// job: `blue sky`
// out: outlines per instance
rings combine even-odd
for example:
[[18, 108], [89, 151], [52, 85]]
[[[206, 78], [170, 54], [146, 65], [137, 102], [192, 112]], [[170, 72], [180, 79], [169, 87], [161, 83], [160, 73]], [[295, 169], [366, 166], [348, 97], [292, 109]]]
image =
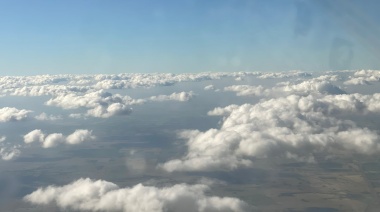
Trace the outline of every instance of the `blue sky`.
[[330, 1], [326, 0], [250, 0], [246, 1], [230, 0], [129, 0], [118, 1], [92, 0], [13, 0], [0, 0], [0, 75], [79, 73], [161, 72], [241, 71], [273, 71], [302, 70], [309, 71], [347, 69], [379, 69], [380, 63], [378, 59], [380, 55], [378, 38], [380, 34], [379, 19], [376, 9], [380, 5], [374, 0], [363, 1], [343, 0]]

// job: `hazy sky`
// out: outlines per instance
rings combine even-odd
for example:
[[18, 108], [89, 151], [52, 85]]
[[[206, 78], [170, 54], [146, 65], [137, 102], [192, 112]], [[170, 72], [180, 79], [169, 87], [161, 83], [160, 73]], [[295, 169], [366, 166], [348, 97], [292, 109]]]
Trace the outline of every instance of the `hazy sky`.
[[296, 69], [311, 71], [337, 69], [378, 69], [380, 65], [378, 58], [380, 43], [377, 39], [380, 35], [379, 22], [380, 17], [375, 9], [380, 5], [374, 0], [368, 1], [338, 0], [333, 1], [323, 0], [297, 0], [250, 0], [246, 1], [230, 0], [132, 0], [128, 1], [84, 0], [11, 0], [1, 0], [0, 5], [0, 75], [76, 73], [160, 72], [243, 71], [284, 71]]

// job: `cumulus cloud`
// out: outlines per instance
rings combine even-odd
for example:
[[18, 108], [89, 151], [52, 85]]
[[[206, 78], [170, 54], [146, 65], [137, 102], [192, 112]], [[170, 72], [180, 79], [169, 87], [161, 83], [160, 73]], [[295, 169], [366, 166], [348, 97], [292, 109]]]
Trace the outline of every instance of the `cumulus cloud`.
[[[193, 91], [185, 92], [173, 93], [169, 95], [164, 95], [152, 96], [148, 98], [144, 99], [134, 99], [128, 96], [124, 96], [117, 94], [112, 94], [103, 90], [99, 90], [79, 95], [73, 93], [61, 95], [52, 98], [46, 102], [46, 105], [60, 107], [64, 109], [68, 109], [87, 108], [87, 113], [84, 115], [89, 116], [103, 118], [108, 118], [114, 116], [129, 115], [132, 111], [131, 106], [143, 104], [147, 102], [176, 101], [189, 101], [194, 95]], [[79, 114], [73, 114], [69, 116], [73, 118], [79, 118], [83, 116]]]
[[370, 83], [366, 78], [362, 77], [354, 77], [352, 78], [351, 78], [343, 83], [346, 85], [369, 85]]
[[11, 147], [0, 147], [0, 155], [1, 159], [6, 161], [14, 159], [18, 157], [21, 153], [20, 149], [19, 151], [19, 146], [13, 146]]
[[238, 96], [282, 96], [294, 94], [300, 95], [304, 95], [304, 96], [312, 94], [342, 94], [347, 93], [339, 87], [335, 85], [330, 81], [326, 79], [334, 79], [334, 77], [329, 78], [326, 76], [322, 76], [324, 77], [319, 77], [304, 81], [296, 83], [292, 82], [282, 82], [278, 84], [272, 88], [265, 88], [260, 85], [256, 86], [248, 85], [234, 85], [225, 87], [223, 91], [231, 91], [237, 93]]
[[32, 204], [41, 205], [55, 204], [60, 208], [65, 210], [88, 211], [122, 211], [129, 212], [136, 211], [143, 212], [186, 211], [190, 212], [197, 211], [203, 212], [210, 211], [224, 211], [222, 212], [232, 211], [237, 212], [246, 210], [247, 206], [244, 202], [236, 198], [227, 197], [207, 196], [206, 192], [210, 187], [201, 184], [195, 185], [179, 184], [168, 187], [160, 188], [138, 184], [132, 187], [122, 188], [113, 183], [102, 180], [94, 180], [82, 178], [67, 185], [61, 186], [49, 186], [45, 188], [40, 188], [28, 195], [24, 197], [24, 200]]
[[42, 121], [49, 120], [51, 121], [63, 119], [62, 118], [61, 116], [47, 115], [47, 114], [43, 112], [44, 113], [38, 114], [40, 115], [35, 116], [35, 119]]
[[266, 89], [262, 86], [258, 86], [242, 85], [233, 85], [224, 88], [224, 91], [229, 91], [236, 92], [238, 96], [262, 96], [267, 95], [271, 92], [270, 89]]
[[68, 136], [67, 135], [66, 142], [69, 144], [79, 144], [86, 141], [87, 140], [92, 140], [96, 138], [92, 135], [92, 131], [82, 129], [78, 129], [80, 130], [77, 130], [73, 133]]
[[63, 134], [59, 133], [54, 133], [47, 135], [42, 143], [43, 148], [49, 148], [54, 147], [65, 142], [65, 140]]
[[148, 99], [151, 101], [180, 101], [184, 102], [185, 101], [189, 101], [192, 97], [193, 99], [194, 94], [191, 90], [190, 92], [187, 92], [173, 93], [169, 95], [163, 95], [153, 96]]
[[40, 142], [43, 148], [49, 148], [57, 146], [61, 144], [75, 145], [78, 144], [88, 141], [94, 140], [95, 136], [92, 135], [92, 131], [91, 131], [84, 129], [79, 129], [67, 136], [62, 135], [64, 134], [58, 133], [54, 133], [46, 135], [39, 129], [36, 129], [24, 135], [24, 142], [28, 144], [31, 143], [36, 142]]
[[122, 96], [118, 94], [112, 94], [101, 90], [83, 94], [85, 95], [72, 94], [74, 93], [57, 96], [51, 99], [46, 102], [46, 105], [53, 106], [57, 106], [66, 109], [89, 108], [87, 115], [96, 117], [107, 118], [116, 115], [125, 115], [131, 113], [131, 105], [141, 104], [145, 101], [141, 100], [135, 100], [128, 96]]
[[25, 135], [24, 135], [23, 139], [24, 137], [24, 142], [26, 143], [30, 143], [40, 141], [38, 142], [43, 142], [45, 137], [44, 133], [39, 129], [36, 129], [30, 132]]
[[179, 135], [187, 140], [188, 151], [182, 158], [169, 161], [158, 166], [168, 171], [198, 171], [229, 170], [252, 165], [252, 158], [283, 157], [305, 162], [315, 162], [314, 153], [333, 154], [340, 150], [344, 150], [346, 154], [356, 153], [363, 154], [372, 154], [380, 152], [380, 137], [376, 131], [360, 127], [354, 122], [348, 119], [338, 118], [338, 115], [350, 114], [354, 113], [361, 114], [372, 112], [376, 113], [380, 111], [379, 106], [380, 101], [379, 94], [370, 95], [350, 94], [343, 95], [310, 95], [306, 96], [292, 95], [262, 101], [255, 105], [247, 104], [239, 106], [233, 105], [223, 108], [217, 108], [209, 113], [209, 115], [224, 115], [223, 123], [220, 129], [211, 129], [204, 132], [196, 130], [186, 130]]
[[323, 79], [314, 78], [314, 79], [303, 81], [301, 82], [296, 84], [288, 82], [289, 83], [282, 84], [282, 86], [278, 86], [274, 88], [274, 92], [282, 92], [286, 94], [296, 94], [300, 95], [319, 94], [342, 94], [347, 93], [339, 87], [335, 85], [329, 81], [326, 81]]
[[11, 160], [17, 158], [21, 153], [21, 152], [18, 145], [12, 145], [8, 143], [4, 142], [6, 141], [6, 136], [0, 136], [0, 158], [5, 161]]
[[20, 110], [16, 108], [12, 107], [3, 107], [5, 108], [0, 108], [0, 122], [18, 121], [27, 119], [32, 111], [23, 109]]
[[258, 77], [258, 78], [263, 79], [280, 79], [287, 78], [298, 77], [305, 78], [310, 77], [313, 75], [311, 74], [306, 72], [298, 71], [291, 71], [287, 72], [281, 72], [265, 73], [261, 73]]
[[372, 83], [370, 82], [379, 82], [380, 80], [380, 71], [376, 70], [362, 70], [355, 72], [353, 76], [349, 76], [349, 78], [348, 80], [344, 82], [344, 84], [349, 85], [367, 85]]

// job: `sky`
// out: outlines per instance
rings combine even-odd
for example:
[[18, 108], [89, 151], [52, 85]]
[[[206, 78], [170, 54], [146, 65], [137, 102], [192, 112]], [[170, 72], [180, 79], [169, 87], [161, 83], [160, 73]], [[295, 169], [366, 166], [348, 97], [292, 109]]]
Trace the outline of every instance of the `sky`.
[[374, 0], [359, 1], [349, 0], [330, 1], [326, 0], [275, 0], [271, 1], [259, 0], [208, 0], [164, 0], [160, 1], [148, 0], [135, 1], [75, 0], [58, 1], [32, 0], [16, 0], [12, 1], [0, 0], [0, 75], [22, 75], [80, 73], [128, 73], [169, 72], [174, 73], [220, 71], [286, 71], [291, 70], [318, 71], [352, 69], [378, 69], [380, 65], [378, 58], [380, 54], [379, 28], [378, 24], [380, 17], [375, 9], [380, 5]]

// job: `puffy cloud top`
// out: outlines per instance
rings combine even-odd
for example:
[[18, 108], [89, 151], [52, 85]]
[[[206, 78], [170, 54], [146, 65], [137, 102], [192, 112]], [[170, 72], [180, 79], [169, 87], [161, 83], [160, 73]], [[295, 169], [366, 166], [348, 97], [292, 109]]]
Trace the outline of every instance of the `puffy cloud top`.
[[62, 134], [60, 133], [56, 133], [45, 135], [40, 129], [36, 129], [24, 135], [24, 142], [27, 143], [40, 142], [44, 148], [49, 148], [54, 147], [60, 144], [63, 144], [74, 145], [82, 143], [86, 141], [90, 141], [95, 139], [95, 136], [92, 135], [92, 131], [91, 131], [84, 129], [79, 129], [74, 132], [66, 137]]
[[61, 107], [65, 109], [74, 109], [82, 107], [89, 108], [87, 115], [98, 117], [106, 118], [115, 115], [121, 115], [130, 113], [131, 111], [130, 105], [139, 104], [143, 101], [135, 100], [128, 96], [123, 96], [116, 94], [112, 94], [101, 90], [98, 91], [87, 93], [83, 95], [72, 94], [67, 94], [58, 96], [47, 101], [45, 105], [53, 106], [57, 106]]
[[358, 127], [355, 122], [348, 119], [338, 118], [337, 114], [350, 113], [364, 114], [368, 112], [380, 112], [378, 105], [380, 101], [378, 94], [372, 95], [347, 95], [332, 95], [322, 96], [316, 95], [302, 96], [294, 95], [262, 101], [256, 105], [246, 104], [239, 106], [233, 105], [223, 108], [217, 108], [209, 113], [209, 115], [225, 115], [221, 129], [212, 129], [202, 132], [196, 130], [183, 132], [179, 135], [187, 139], [188, 153], [180, 159], [171, 160], [159, 166], [168, 171], [196, 171], [229, 170], [252, 165], [252, 158], [284, 157], [306, 162], [316, 162], [313, 155], [316, 153], [331, 154], [342, 149], [347, 153], [371, 154], [380, 152], [380, 137], [377, 132], [364, 128]]
[[19, 151], [19, 146], [14, 145], [10, 145], [10, 144], [5, 142], [7, 138], [5, 137], [7, 136], [0, 136], [0, 158], [5, 161], [11, 160], [18, 157], [21, 153], [20, 149]]
[[52, 203], [65, 210], [69, 209], [79, 211], [110, 211], [139, 212], [151, 212], [178, 211], [189, 212], [198, 211], [202, 212], [211, 211], [221, 211], [225, 212], [229, 211], [233, 212], [245, 211], [247, 205], [241, 200], [234, 198], [226, 197], [206, 196], [205, 192], [209, 187], [205, 185], [195, 185], [179, 184], [169, 187], [160, 188], [138, 184], [129, 188], [120, 188], [113, 183], [102, 180], [95, 180], [87, 179], [80, 179], [64, 186], [49, 186], [45, 188], [40, 188], [32, 193], [24, 197], [24, 200], [33, 204], [43, 205], [52, 204]]
[[5, 108], [0, 108], [0, 122], [17, 121], [23, 120], [29, 117], [27, 116], [33, 111], [23, 109], [21, 110], [18, 109], [13, 107], [3, 107]]
[[192, 97], [193, 99], [194, 93], [192, 92], [182, 92], [178, 93], [173, 93], [170, 95], [165, 95], [153, 96], [149, 98], [149, 100], [154, 101], [180, 101], [184, 102], [185, 101], [189, 101]]
[[350, 76], [348, 80], [344, 82], [344, 84], [349, 85], [362, 85], [369, 84], [372, 82], [379, 82], [380, 80], [380, 71], [376, 70], [361, 70], [354, 73], [354, 76]]

